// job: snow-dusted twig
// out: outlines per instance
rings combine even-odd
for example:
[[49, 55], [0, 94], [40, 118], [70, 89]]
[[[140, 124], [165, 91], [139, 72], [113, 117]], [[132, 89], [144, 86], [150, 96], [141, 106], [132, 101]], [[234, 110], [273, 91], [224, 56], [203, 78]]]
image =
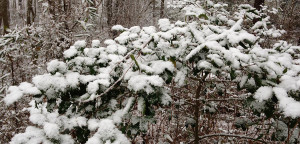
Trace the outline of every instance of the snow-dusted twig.
[[111, 86], [109, 88], [104, 91], [106, 92], [104, 92], [99, 95], [97, 95], [91, 99], [91, 98], [88, 99], [82, 102], [88, 102], [98, 98], [109, 92], [110, 90], [114, 88], [114, 86], [122, 80], [125, 75], [133, 65], [134, 63], [135, 62], [131, 62], [131, 65], [129, 67], [117, 81]]
[[[134, 49], [129, 52], [127, 54], [124, 58], [115, 64], [112, 68], [111, 72], [110, 73], [114, 70], [115, 67], [125, 60], [135, 51], [137, 50], [135, 49]], [[152, 40], [154, 38], [151, 37], [142, 47], [141, 49], [145, 48]]]

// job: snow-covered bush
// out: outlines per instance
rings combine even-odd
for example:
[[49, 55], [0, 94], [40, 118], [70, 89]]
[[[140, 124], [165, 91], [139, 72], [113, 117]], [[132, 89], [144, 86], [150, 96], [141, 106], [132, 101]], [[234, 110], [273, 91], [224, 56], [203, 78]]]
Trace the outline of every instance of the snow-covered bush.
[[[189, 18], [185, 22], [179, 21], [173, 23], [166, 19], [158, 20], [159, 28], [134, 26], [130, 28], [125, 28], [121, 26], [115, 26], [113, 30], [122, 30], [121, 34], [113, 40], [109, 39], [104, 42], [107, 47], [100, 47], [100, 42], [95, 40], [91, 43], [92, 47], [88, 47], [85, 41], [78, 41], [63, 53], [65, 61], [53, 60], [47, 64], [48, 73], [36, 76], [32, 79], [32, 83], [23, 83], [18, 86], [12, 86], [4, 100], [8, 105], [13, 103], [24, 95], [33, 95], [30, 109], [30, 120], [35, 126], [28, 127], [24, 133], [18, 134], [12, 139], [12, 143], [114, 143], [129, 143], [136, 136], [147, 131], [146, 122], [151, 121], [155, 107], [168, 106], [172, 101], [172, 96], [168, 88], [169, 84], [173, 82], [179, 87], [189, 84], [189, 78], [198, 82], [195, 98], [196, 104], [196, 124], [200, 115], [199, 110], [212, 113], [216, 110], [214, 104], [205, 104], [205, 107], [199, 107], [200, 103], [205, 102], [205, 98], [212, 93], [222, 91], [222, 81], [229, 81], [237, 84], [236, 90], [245, 90], [251, 94], [247, 97], [243, 97], [255, 111], [265, 115], [269, 118], [287, 117], [292, 121], [296, 120], [300, 115], [300, 103], [298, 99], [300, 84], [300, 79], [299, 75], [300, 69], [298, 57], [299, 47], [289, 45], [281, 40], [272, 47], [262, 47], [263, 40], [261, 35], [279, 36], [281, 32], [267, 26], [268, 18], [261, 19], [260, 24], [251, 24], [253, 18], [260, 17], [259, 12], [248, 5], [241, 5], [236, 13], [232, 15], [225, 10], [226, 4], [215, 4], [208, 0], [204, 4], [191, 2], [183, 3], [186, 14]], [[195, 141], [199, 141], [197, 127], [194, 132]], [[240, 119], [238, 126], [246, 129]], [[276, 112], [276, 117], [269, 112]], [[211, 86], [213, 82], [219, 85]]]

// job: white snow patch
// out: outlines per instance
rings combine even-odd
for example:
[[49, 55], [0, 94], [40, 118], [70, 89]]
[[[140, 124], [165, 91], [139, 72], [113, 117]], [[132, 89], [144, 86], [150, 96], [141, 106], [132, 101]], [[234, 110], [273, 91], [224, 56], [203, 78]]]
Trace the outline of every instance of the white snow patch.
[[260, 102], [262, 102], [262, 101], [270, 99], [272, 97], [273, 91], [272, 87], [264, 86], [262, 87], [261, 87], [255, 92], [254, 97], [256, 99]]

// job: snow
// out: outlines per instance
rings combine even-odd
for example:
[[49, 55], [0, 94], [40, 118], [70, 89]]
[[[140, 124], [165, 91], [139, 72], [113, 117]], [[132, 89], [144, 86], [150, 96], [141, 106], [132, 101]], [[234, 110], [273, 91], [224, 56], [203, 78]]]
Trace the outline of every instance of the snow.
[[63, 52], [65, 53], [63, 53], [65, 58], [70, 58], [76, 56], [78, 53], [74, 46], [72, 46], [67, 50]]
[[117, 43], [115, 41], [111, 39], [108, 39], [104, 41], [104, 44], [109, 45], [113, 45]]
[[87, 143], [90, 144], [94, 144], [111, 143], [114, 139], [113, 144], [130, 144], [129, 140], [122, 134], [122, 132], [117, 129], [112, 120], [108, 119], [103, 119], [98, 123], [99, 125], [99, 127], [97, 131], [92, 137], [88, 139]]
[[88, 129], [92, 131], [95, 131], [98, 127], [99, 129], [99, 123], [98, 125], [99, 121], [98, 119], [89, 119], [88, 122]]
[[79, 40], [81, 41], [76, 41], [74, 44], [75, 49], [78, 49], [86, 47], [86, 42], [83, 40]]
[[273, 90], [272, 87], [264, 86], [262, 87], [261, 87], [255, 92], [254, 97], [256, 99], [260, 102], [265, 101], [263, 100], [267, 100], [271, 98], [273, 94]]
[[154, 74], [161, 74], [166, 70], [170, 70], [168, 71], [173, 72], [174, 70], [174, 64], [172, 62], [168, 61], [165, 61], [160, 60], [156, 61], [153, 61], [148, 64], [149, 66], [142, 64], [140, 64], [140, 68], [145, 70], [147, 72]]
[[75, 142], [72, 138], [72, 136], [71, 135], [63, 134], [65, 135], [60, 135], [60, 140], [62, 144], [74, 144]]
[[288, 96], [287, 91], [285, 89], [277, 87], [276, 86], [273, 90], [275, 94], [275, 95], [279, 101], [279, 106], [283, 111], [284, 115], [288, 117], [296, 118], [300, 116], [300, 102], [295, 101], [293, 98], [289, 97]]
[[160, 37], [165, 39], [166, 40], [170, 40], [174, 37], [173, 36], [170, 31], [166, 32], [158, 32], [158, 34]]
[[117, 45], [108, 45], [106, 51], [109, 53], [115, 53], [118, 49], [117, 50]]
[[87, 126], [87, 119], [84, 117], [81, 116], [76, 118], [77, 124], [79, 127]]
[[56, 140], [59, 136], [59, 126], [57, 124], [51, 123], [45, 123], [43, 128], [45, 132], [46, 136], [48, 136], [50, 138], [56, 138]]
[[86, 84], [87, 83], [93, 81], [97, 79], [97, 77], [93, 75], [80, 75], [79, 78], [80, 83]]
[[97, 92], [100, 88], [99, 86], [101, 85], [102, 86], [107, 87], [111, 84], [110, 83], [108, 79], [99, 79], [97, 80], [96, 80], [92, 82], [89, 83], [87, 87], [87, 90], [89, 94], [96, 94]]
[[92, 48], [99, 48], [100, 46], [100, 41], [98, 40], [93, 40], [92, 43]]
[[239, 85], [241, 89], [247, 81], [248, 80], [248, 76], [243, 76], [241, 79]]
[[84, 51], [85, 56], [92, 58], [95, 58], [99, 56], [101, 52], [100, 48], [85, 48]]
[[39, 75], [34, 77], [32, 81], [33, 81], [34, 85], [40, 90], [42, 90], [47, 91], [50, 87], [54, 90], [57, 91], [65, 91], [65, 90], [67, 86], [67, 80], [66, 82], [65, 78], [58, 74], [54, 75], [46, 74], [42, 75]]
[[114, 25], [112, 28], [112, 30], [119, 31], [123, 31], [128, 29], [125, 28], [121, 25]]
[[130, 32], [128, 31], [126, 31], [122, 33], [117, 37], [115, 38], [115, 42], [116, 41], [120, 44], [124, 44], [128, 42], [129, 38], [129, 36]]
[[51, 73], [59, 72], [61, 73], [65, 73], [67, 70], [67, 65], [63, 62], [59, 61], [56, 59], [54, 60], [53, 60], [47, 64], [47, 71]]
[[134, 26], [132, 27], [128, 30], [132, 33], [139, 33], [141, 30], [142, 29], [138, 26]]
[[27, 82], [23, 82], [18, 86], [19, 90], [21, 90], [24, 94], [28, 94], [35, 95], [41, 94], [41, 91], [37, 89], [37, 88], [33, 86], [33, 84]]
[[76, 88], [79, 84], [79, 80], [80, 74], [76, 72], [70, 72], [72, 73], [67, 73], [66, 76], [67, 85], [71, 87], [72, 88]]
[[142, 114], [143, 112], [145, 107], [145, 103], [144, 98], [140, 97], [138, 100], [138, 107], [137, 105], [138, 112], [139, 110]]
[[196, 66], [200, 69], [204, 69], [209, 70], [213, 68], [212, 64], [206, 61], [199, 61], [198, 65]]
[[163, 49], [168, 49], [169, 48], [171, 44], [168, 42], [160, 41], [157, 45], [158, 48]]
[[[196, 47], [198, 48], [193, 49], [186, 57], [185, 59], [188, 60], [198, 53], [200, 51], [205, 47], [206, 47], [212, 50], [220, 51], [224, 51], [225, 49], [225, 48], [221, 46], [218, 42], [214, 41], [208, 41], [198, 46]], [[210, 56], [211, 59], [215, 59], [221, 57], [216, 55], [216, 54], [214, 54]], [[220, 60], [216, 60], [220, 65], [221, 61]]]
[[219, 55], [215, 54], [209, 54], [207, 57], [213, 61], [216, 65], [220, 67], [223, 66], [224, 66], [223, 60], [221, 60]]
[[99, 84], [97, 80], [96, 81], [90, 82], [87, 87], [87, 91], [89, 94], [93, 94], [97, 93], [97, 92], [99, 89]]
[[[173, 80], [179, 87], [187, 83], [186, 75], [191, 72], [188, 66], [213, 73], [217, 70], [221, 71], [220, 77], [228, 75], [228, 70], [235, 69], [239, 77], [235, 80], [240, 80], [239, 86], [243, 87], [246, 83], [255, 86], [255, 81], [253, 77], [248, 79], [247, 73], [263, 73], [267, 71], [266, 78], [280, 78], [279, 83], [263, 81], [264, 86], [257, 89], [253, 96], [257, 100], [252, 106], [264, 105], [266, 100], [272, 98], [273, 92], [279, 101], [279, 107], [285, 116], [295, 118], [300, 117], [300, 103], [287, 95], [291, 91], [298, 91], [300, 87], [299, 66], [300, 60], [292, 60], [299, 47], [293, 47], [286, 42], [282, 41], [274, 45], [272, 49], [264, 49], [259, 44], [251, 45], [249, 49], [238, 46], [241, 41], [248, 47], [247, 41], [256, 43], [260, 34], [256, 29], [263, 27], [267, 29], [266, 22], [259, 22], [254, 25], [251, 32], [243, 30], [243, 18], [239, 18], [237, 22], [227, 19], [227, 13], [223, 13], [223, 4], [214, 4], [208, 0], [209, 5], [219, 9], [215, 13], [209, 14], [209, 20], [197, 22], [187, 22], [177, 21], [174, 25], [167, 19], [160, 19], [158, 24], [161, 31], [157, 32], [155, 26], [143, 27], [135, 26], [128, 29], [120, 25], [113, 26], [112, 30], [124, 31], [114, 40], [105, 40], [106, 47], [100, 47], [100, 40], [93, 40], [90, 48], [86, 48], [86, 41], [78, 41], [63, 53], [68, 63], [57, 60], [53, 60], [47, 64], [48, 74], [34, 76], [32, 84], [25, 82], [17, 86], [9, 87], [7, 96], [3, 100], [8, 105], [13, 103], [26, 94], [31, 94], [35, 95], [43, 93], [42, 97], [34, 100], [41, 102], [48, 99], [56, 99], [54, 105], [62, 102], [61, 94], [73, 90], [79, 90], [79, 84], [88, 92], [75, 98], [80, 102], [87, 99], [91, 100], [107, 89], [117, 79], [124, 74], [121, 84], [133, 93], [144, 92], [150, 94], [157, 91], [162, 92], [160, 100], [163, 105], [167, 105], [173, 101], [165, 84], [166, 71], [172, 72], [175, 76]], [[62, 143], [74, 143], [72, 136], [60, 133], [60, 131], [71, 130], [75, 127], [82, 127], [86, 126], [92, 131], [87, 143], [130, 143], [124, 134], [118, 129], [124, 117], [135, 103], [135, 97], [117, 99], [113, 95], [108, 102], [99, 100], [95, 106], [107, 106], [108, 111], [100, 114], [101, 119], [97, 119], [93, 116], [88, 118], [83, 116], [81, 112], [75, 114], [69, 109], [66, 115], [60, 115], [56, 109], [52, 112], [47, 111], [47, 103], [37, 104], [31, 104], [29, 120], [40, 128], [28, 127], [25, 133], [16, 135], [12, 140], [16, 143], [26, 142], [39, 143], [48, 143], [47, 139], [58, 139]], [[184, 8], [186, 15], [199, 16], [206, 13], [203, 8], [192, 5]], [[140, 67], [138, 71], [130, 67], [131, 58], [123, 56], [133, 49], [138, 51], [132, 51], [134, 55], [138, 55], [137, 59]], [[138, 95], [137, 106], [138, 111], [143, 112], [145, 105], [145, 99]], [[274, 29], [262, 30], [264, 34], [271, 34], [278, 37], [281, 32]], [[149, 38], [153, 38], [154, 42], [150, 42], [142, 51], [142, 47]], [[217, 19], [222, 21], [217, 25], [209, 22]], [[84, 111], [92, 111], [93, 105], [88, 105]], [[89, 68], [93, 68], [97, 74], [90, 75]], [[204, 107], [211, 111], [216, 111], [213, 107]], [[122, 103], [123, 109], [119, 109], [119, 103]], [[176, 61], [169, 60], [175, 56]], [[136, 123], [141, 121], [134, 119]], [[171, 137], [165, 136], [171, 141]], [[163, 61], [161, 57], [166, 57]]]
[[156, 28], [152, 26], [148, 26], [150, 27], [143, 27], [142, 30], [146, 33], [150, 35], [156, 32]]
[[41, 114], [38, 112], [30, 111], [30, 115], [29, 119], [32, 123], [40, 125], [43, 125], [46, 120], [46, 117], [42, 114]]
[[164, 82], [162, 78], [157, 75], [148, 76], [146, 75], [135, 75], [137, 76], [132, 76], [128, 82], [128, 88], [135, 91], [135, 92], [139, 91], [143, 91], [147, 92], [147, 94], [153, 93], [154, 91], [154, 90], [151, 85], [159, 87], [163, 86]]
[[277, 73], [275, 74], [281, 75], [283, 73], [284, 69], [283, 67], [277, 64], [272, 61], [269, 61], [265, 63], [265, 66], [271, 69], [275, 72]]
[[181, 69], [179, 72], [178, 70], [174, 80], [179, 86], [183, 86], [185, 84], [185, 80], [187, 72], [187, 69]]
[[244, 40], [248, 40], [253, 43], [255, 42], [257, 38], [253, 35], [248, 33], [249, 32], [243, 31], [242, 31], [238, 33], [236, 32], [230, 32], [227, 36], [228, 39], [230, 43], [234, 45], [234, 44], [238, 44], [238, 43], [243, 41]]
[[47, 138], [45, 138], [43, 130], [32, 126], [28, 126], [26, 129], [25, 133], [21, 133], [17, 134], [12, 138], [10, 143], [13, 144], [30, 143], [36, 143], [34, 144], [41, 143], [49, 143], [51, 142], [45, 139]]
[[170, 30], [172, 27], [171, 28], [171, 24], [169, 20], [170, 19], [160, 19], [158, 22], [159, 28], [164, 32]]
[[202, 14], [205, 14], [206, 13], [204, 9], [200, 6], [190, 5], [187, 6], [182, 9], [185, 11], [185, 15], [188, 16], [194, 16], [198, 17]]
[[95, 136], [90, 138], [89, 138], [87, 142], [85, 143], [88, 144], [103, 144], [103, 143], [98, 137], [98, 135]]
[[287, 75], [283, 75], [280, 79], [280, 84], [277, 86], [281, 86], [279, 87], [286, 89], [284, 90], [292, 91], [296, 91], [300, 89], [300, 78], [298, 77], [296, 78], [292, 76]]
[[163, 96], [161, 98], [161, 103], [164, 105], [168, 105], [172, 102], [172, 98], [171, 97], [167, 92], [168, 91], [163, 91]]
[[197, 23], [194, 22], [194, 23], [189, 24], [188, 26], [191, 31], [194, 35], [195, 39], [199, 42], [197, 43], [201, 43], [201, 44], [205, 42], [204, 37], [204, 35], [201, 31], [197, 30], [196, 25], [197, 27]]
[[23, 96], [23, 92], [16, 86], [10, 86], [8, 90], [8, 94], [6, 95], [4, 99], [3, 99], [6, 105], [10, 105], [17, 101], [18, 100]]
[[112, 114], [111, 119], [112, 119], [114, 123], [118, 124], [122, 122], [122, 119], [125, 114], [128, 113], [129, 110], [132, 105], [132, 104], [134, 100], [133, 96], [132, 98], [131, 96], [127, 101], [127, 102], [126, 106], [122, 109], [118, 110], [114, 113]]

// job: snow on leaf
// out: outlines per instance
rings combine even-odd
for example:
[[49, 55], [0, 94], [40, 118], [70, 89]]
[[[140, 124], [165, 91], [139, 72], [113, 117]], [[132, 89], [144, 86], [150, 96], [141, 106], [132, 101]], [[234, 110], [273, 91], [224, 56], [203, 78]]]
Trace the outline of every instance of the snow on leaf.
[[255, 92], [254, 97], [256, 99], [260, 102], [262, 102], [262, 101], [270, 99], [272, 97], [273, 91], [272, 87], [262, 86], [264, 87], [261, 87]]
[[8, 94], [3, 98], [5, 99], [3, 99], [6, 105], [10, 105], [17, 101], [18, 100], [23, 96], [23, 92], [16, 86], [10, 86], [8, 90]]

